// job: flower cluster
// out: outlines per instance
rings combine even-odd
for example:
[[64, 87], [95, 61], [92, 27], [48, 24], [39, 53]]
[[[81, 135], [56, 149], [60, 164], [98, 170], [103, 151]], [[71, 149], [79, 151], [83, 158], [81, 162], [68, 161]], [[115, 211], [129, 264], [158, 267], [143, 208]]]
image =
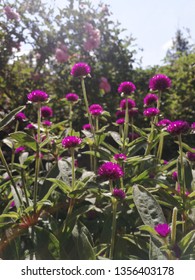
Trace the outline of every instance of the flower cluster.
[[147, 94], [144, 98], [144, 104], [145, 106], [149, 106], [157, 102], [158, 98], [159, 97], [155, 94], [150, 93], [152, 94]]
[[150, 79], [149, 84], [149, 88], [154, 91], [158, 90], [159, 91], [164, 91], [169, 88], [171, 87], [171, 82], [170, 77], [169, 79], [166, 75], [162, 74], [158, 74], [154, 76]]
[[62, 139], [62, 145], [64, 148], [68, 148], [68, 149], [77, 147], [82, 143], [82, 139], [76, 136], [68, 136]]
[[34, 103], [47, 101], [48, 99], [48, 94], [46, 92], [39, 90], [35, 90], [33, 91], [27, 95], [28, 100]]
[[81, 62], [74, 64], [74, 65], [71, 70], [71, 75], [74, 77], [84, 77], [90, 74], [91, 70], [90, 66], [88, 64], [83, 62]]
[[72, 102], [77, 102], [79, 98], [79, 96], [75, 93], [68, 93], [68, 95], [67, 93], [65, 97], [67, 101]]
[[101, 38], [100, 30], [96, 28], [95, 29], [91, 23], [86, 23], [84, 28], [86, 36], [86, 39], [83, 45], [84, 50], [87, 51], [91, 51], [99, 47]]
[[92, 104], [89, 108], [89, 110], [90, 114], [94, 116], [98, 116], [102, 114], [103, 110], [102, 106], [98, 104]]
[[121, 189], [114, 188], [112, 194], [114, 197], [122, 200], [124, 199], [126, 195], [124, 191]]
[[104, 179], [114, 180], [118, 179], [124, 175], [124, 173], [122, 169], [118, 164], [111, 162], [107, 162], [103, 164], [99, 167], [98, 171], [98, 175], [101, 177], [106, 178]]
[[51, 107], [47, 106], [43, 106], [42, 108], [41, 106], [41, 116], [44, 118], [48, 118], [53, 116], [53, 111]]
[[130, 95], [132, 93], [136, 90], [136, 86], [131, 82], [129, 81], [125, 81], [121, 83], [118, 88], [118, 93], [122, 94], [120, 93], [122, 93], [126, 95]]
[[178, 135], [187, 133], [189, 131], [190, 127], [189, 123], [185, 121], [179, 120], [175, 120], [177, 121], [172, 122], [168, 125], [167, 130], [170, 134], [174, 135]]

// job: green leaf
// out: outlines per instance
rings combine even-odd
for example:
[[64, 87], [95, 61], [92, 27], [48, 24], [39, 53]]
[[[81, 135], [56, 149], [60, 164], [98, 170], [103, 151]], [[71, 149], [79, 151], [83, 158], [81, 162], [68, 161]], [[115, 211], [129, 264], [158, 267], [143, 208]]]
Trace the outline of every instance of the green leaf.
[[122, 146], [122, 143], [121, 138], [119, 133], [114, 131], [109, 131], [110, 136], [111, 136], [116, 143], [120, 146]]
[[35, 229], [36, 237], [36, 245], [35, 249], [36, 259], [45, 260], [51, 260], [49, 259], [55, 260], [59, 260], [60, 258], [60, 254], [59, 241], [54, 234], [47, 230], [38, 226], [35, 226], [34, 229]]
[[134, 185], [136, 186], [133, 186], [133, 199], [139, 213], [144, 224], [150, 226], [154, 228], [157, 225], [162, 223], [166, 223], [165, 217], [159, 204], [153, 196], [147, 189], [142, 186], [138, 185]]
[[88, 230], [84, 225], [80, 223], [76, 223], [75, 227], [73, 229], [72, 233], [73, 239], [75, 243], [77, 250], [78, 255], [80, 260], [96, 260], [95, 252], [94, 251], [92, 245], [92, 241], [91, 243], [92, 238]]
[[58, 179], [52, 178], [47, 178], [46, 180], [51, 182], [55, 184], [54, 185], [58, 186], [63, 192], [67, 194], [68, 193], [71, 191], [71, 187], [63, 181]]
[[182, 239], [178, 244], [178, 245], [180, 248], [182, 252], [182, 255], [184, 255], [188, 253], [189, 255], [189, 253], [193, 253], [195, 248], [194, 249], [195, 245], [195, 230], [190, 231], [187, 235], [185, 235]]
[[[184, 171], [185, 185], [188, 191], [191, 191], [193, 184], [193, 178], [192, 171], [189, 161], [185, 158], [183, 156]], [[178, 157], [177, 165], [178, 171], [178, 177], [180, 183], [181, 181], [181, 166], [180, 157]]]
[[21, 106], [13, 110], [5, 117], [0, 121], [0, 131], [6, 127], [10, 122], [14, 120], [16, 114], [20, 112], [25, 109], [26, 106]]
[[35, 139], [29, 135], [27, 133], [18, 131], [19, 132], [15, 132], [10, 134], [10, 138], [14, 139], [15, 140], [22, 146], [26, 146], [28, 147], [34, 151], [38, 150], [37, 149], [37, 143]]

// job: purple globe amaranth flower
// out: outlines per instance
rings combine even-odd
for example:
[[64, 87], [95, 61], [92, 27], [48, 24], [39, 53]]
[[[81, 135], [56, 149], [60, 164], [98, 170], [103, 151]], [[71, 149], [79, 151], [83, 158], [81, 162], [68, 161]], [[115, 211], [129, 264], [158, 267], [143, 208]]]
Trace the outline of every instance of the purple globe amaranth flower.
[[43, 126], [50, 127], [52, 124], [52, 122], [48, 120], [44, 120], [42, 123]]
[[118, 161], [124, 161], [128, 158], [127, 157], [125, 154], [121, 153], [117, 154], [115, 154], [114, 157], [115, 160]]
[[38, 102], [43, 102], [47, 100], [48, 99], [48, 95], [47, 93], [40, 90], [35, 90], [33, 91], [27, 95], [28, 100], [35, 103]]
[[[127, 101], [128, 99], [128, 108], [131, 109], [135, 107], [136, 105], [135, 101], [132, 99], [128, 98]], [[120, 104], [120, 108], [125, 109], [126, 109], [126, 99], [122, 99], [124, 100], [121, 100]]]
[[120, 118], [116, 120], [116, 124], [121, 125], [123, 125], [125, 121], [125, 119], [124, 118]]
[[84, 130], [90, 131], [92, 129], [91, 124], [84, 124], [82, 127], [83, 131]]
[[44, 118], [48, 118], [53, 116], [53, 112], [52, 108], [47, 106], [43, 106], [42, 108], [41, 106], [41, 116]]
[[23, 146], [21, 146], [15, 149], [15, 154], [17, 154], [21, 153], [25, 151], [25, 147]]
[[189, 161], [195, 161], [195, 147], [194, 149], [193, 147], [194, 153], [189, 151], [186, 153], [186, 155]]
[[178, 172], [177, 171], [173, 171], [171, 175], [173, 180], [176, 181], [178, 181]]
[[35, 125], [31, 123], [27, 124], [29, 125], [26, 125], [25, 129], [34, 130], [36, 129]]
[[184, 134], [188, 132], [190, 128], [190, 126], [188, 122], [180, 120], [175, 120], [177, 121], [172, 122], [168, 125], [167, 130], [170, 134], [175, 135]]
[[149, 117], [153, 117], [159, 114], [160, 112], [161, 111], [157, 108], [153, 107], [152, 108], [148, 108], [144, 110], [143, 114], [145, 115], [143, 116]]
[[159, 127], [165, 127], [165, 128], [172, 122], [168, 119], [163, 119], [159, 121], [156, 125]]
[[195, 131], [195, 123], [194, 121], [191, 125], [191, 127], [192, 131]]
[[124, 199], [126, 195], [124, 191], [121, 189], [114, 188], [112, 193], [112, 197], [113, 196], [116, 198], [123, 200]]
[[145, 106], [149, 106], [157, 102], [158, 98], [159, 97], [155, 94], [147, 94], [144, 98], [144, 104]]
[[76, 93], [68, 93], [67, 95], [66, 93], [65, 99], [66, 97], [67, 101], [71, 102], [75, 102], [78, 101], [79, 97]]
[[154, 76], [149, 80], [149, 88], [152, 90], [157, 91], [155, 90], [162, 91], [166, 90], [166, 89], [171, 87], [171, 82], [170, 77], [169, 79], [166, 75], [162, 74], [158, 74]]
[[89, 65], [88, 64], [83, 62], [78, 62], [80, 63], [76, 63], [72, 68], [71, 71], [71, 75], [74, 77], [84, 77], [90, 74], [91, 70]]
[[91, 115], [98, 116], [101, 114], [102, 114], [103, 110], [102, 106], [98, 104], [93, 104], [89, 107], [89, 111]]
[[127, 95], [129, 95], [135, 91], [136, 90], [136, 86], [131, 82], [129, 81], [125, 81], [121, 83], [118, 88], [118, 93], [123, 93]]
[[119, 164], [111, 162], [107, 162], [105, 163], [104, 163], [100, 166], [98, 170], [98, 174], [99, 176], [104, 178], [107, 179], [114, 180], [118, 179], [124, 175], [124, 173], [122, 169]]
[[68, 136], [62, 139], [62, 146], [65, 148], [69, 148], [67, 149], [72, 148], [78, 147], [82, 142], [82, 139], [76, 136]]
[[20, 112], [15, 115], [15, 119], [18, 121], [25, 121], [27, 119], [26, 115], [22, 112]]
[[129, 138], [129, 140], [133, 141], [131, 140], [135, 140], [141, 136], [137, 133], [135, 132], [132, 133], [131, 131], [128, 136]]
[[166, 237], [170, 232], [170, 228], [168, 224], [164, 223], [160, 224], [158, 224], [158, 225], [154, 227], [155, 231], [162, 237]]

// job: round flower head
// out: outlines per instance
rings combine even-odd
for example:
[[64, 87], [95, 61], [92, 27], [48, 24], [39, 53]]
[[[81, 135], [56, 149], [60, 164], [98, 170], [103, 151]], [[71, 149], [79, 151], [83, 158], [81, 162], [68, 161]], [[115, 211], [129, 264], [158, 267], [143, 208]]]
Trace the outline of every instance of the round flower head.
[[125, 154], [119, 153], [121, 154], [116, 154], [114, 155], [114, 159], [117, 161], [123, 161], [127, 159], [127, 156]]
[[170, 232], [170, 228], [168, 224], [164, 223], [165, 224], [159, 224], [154, 228], [157, 233], [162, 237], [166, 237]]
[[167, 130], [170, 134], [175, 135], [184, 134], [188, 132], [190, 127], [188, 123], [188, 122], [180, 120], [175, 120], [177, 121], [172, 122], [168, 125]]
[[115, 198], [122, 199], [124, 199], [126, 195], [124, 191], [121, 189], [114, 188], [112, 194]]
[[82, 127], [83, 130], [87, 130], [90, 131], [91, 129], [91, 124], [84, 124]]
[[21, 112], [20, 112], [15, 115], [15, 119], [19, 121], [25, 121], [27, 118], [25, 114]]
[[36, 129], [35, 125], [31, 123], [29, 123], [25, 128], [25, 129], [34, 130]]
[[52, 122], [48, 120], [44, 120], [42, 123], [43, 126], [50, 127], [52, 124]]
[[[131, 109], [135, 107], [136, 105], [135, 101], [129, 98], [128, 99], [128, 108]], [[120, 104], [120, 108], [125, 109], [126, 107], [126, 99], [122, 99], [124, 100], [121, 100]]]
[[158, 96], [155, 94], [147, 94], [144, 98], [144, 104], [145, 106], [149, 106], [153, 104], [154, 103], [156, 103], [158, 99]]
[[178, 180], [178, 175], [177, 171], [173, 171], [171, 177], [172, 175], [172, 179], [177, 182]]
[[88, 75], [89, 73], [90, 75], [91, 70], [89, 65], [88, 64], [83, 62], [78, 62], [80, 63], [76, 63], [72, 68], [71, 71], [71, 75], [74, 77], [83, 77]]
[[122, 169], [118, 164], [111, 162], [107, 162], [103, 164], [99, 167], [98, 171], [98, 175], [106, 179], [114, 180], [118, 179], [124, 175], [124, 173]]
[[148, 108], [146, 109], [145, 109], [143, 113], [144, 115], [144, 116], [148, 117], [152, 117], [158, 115], [160, 112], [160, 110], [156, 108]]
[[23, 146], [21, 146], [15, 149], [15, 154], [18, 154], [23, 152], [24, 150], [25, 152], [25, 147]]
[[186, 153], [186, 155], [189, 161], [195, 161], [195, 147], [194, 149], [193, 147], [194, 153], [189, 151]]
[[129, 81], [124, 81], [126, 82], [122, 82], [119, 86], [118, 89], [118, 93], [123, 93], [127, 95], [129, 95], [135, 91], [136, 89], [135, 85], [131, 82]]
[[160, 120], [157, 124], [157, 126], [162, 127], [167, 127], [171, 122], [171, 121], [167, 119], [164, 119]]
[[125, 119], [124, 118], [120, 118], [116, 120], [116, 124], [121, 125], [123, 125], [125, 121]]
[[162, 91], [166, 90], [166, 89], [171, 87], [171, 81], [166, 75], [162, 74], [158, 74], [154, 76], [150, 79], [149, 83], [149, 87], [150, 89], [156, 91], [154, 90], [158, 90]]
[[65, 148], [69, 148], [67, 149], [72, 148], [79, 146], [82, 142], [82, 139], [76, 136], [68, 136], [62, 139], [62, 146]]
[[51, 108], [47, 106], [43, 106], [41, 109], [41, 116], [44, 118], [48, 118], [53, 116], [53, 112], [52, 108]]
[[89, 110], [90, 114], [96, 116], [100, 115], [103, 111], [103, 109], [101, 105], [97, 104], [92, 104], [89, 108]]
[[65, 99], [66, 97], [67, 101], [71, 102], [75, 102], [78, 101], [79, 97], [77, 94], [73, 93], [68, 93], [67, 95], [66, 93]]
[[40, 90], [35, 90], [33, 91], [27, 95], [28, 100], [32, 102], [43, 102], [47, 100], [48, 99], [48, 95], [47, 93]]

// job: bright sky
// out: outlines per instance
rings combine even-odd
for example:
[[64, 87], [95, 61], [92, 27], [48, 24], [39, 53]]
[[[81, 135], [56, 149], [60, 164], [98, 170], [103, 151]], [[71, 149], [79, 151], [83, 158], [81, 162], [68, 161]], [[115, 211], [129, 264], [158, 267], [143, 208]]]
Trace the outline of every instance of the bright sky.
[[[185, 32], [183, 28], [189, 28], [193, 43], [195, 44], [195, 0], [165, 0], [161, 1], [153, 0], [102, 0], [103, 3], [110, 5], [110, 11], [113, 13], [112, 18], [119, 21], [121, 23], [121, 27], [128, 29], [124, 35], [132, 35], [136, 40], [135, 42], [139, 47], [144, 49], [143, 52], [138, 53], [138, 58], [143, 57], [142, 62], [142, 66], [145, 67], [151, 65], [160, 64], [164, 63], [162, 61], [165, 56], [168, 47], [170, 47], [171, 42], [178, 28]], [[55, 0], [56, 4], [61, 7], [67, 4], [67, 0]], [[99, 0], [91, 0], [94, 4], [99, 2]]]

